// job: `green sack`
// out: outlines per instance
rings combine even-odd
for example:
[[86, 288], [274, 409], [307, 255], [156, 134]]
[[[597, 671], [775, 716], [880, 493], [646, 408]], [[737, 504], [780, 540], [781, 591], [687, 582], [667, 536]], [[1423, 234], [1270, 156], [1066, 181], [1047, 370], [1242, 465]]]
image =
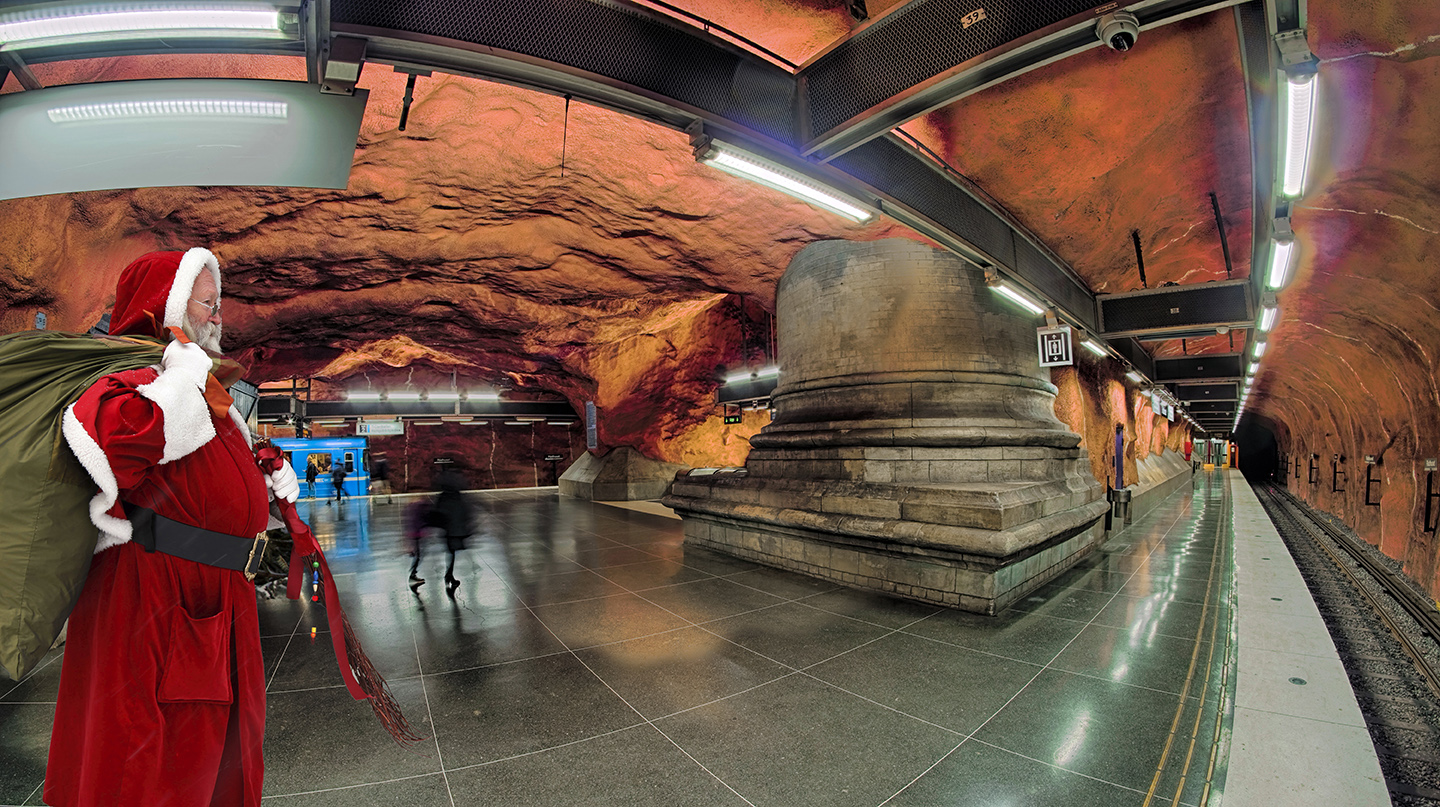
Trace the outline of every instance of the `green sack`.
[[159, 364], [165, 347], [159, 340], [140, 337], [111, 338], [47, 331], [30, 331], [0, 336], [0, 673], [18, 681], [48, 652], [75, 603], [83, 585], [98, 538], [98, 530], [90, 520], [88, 506], [98, 488], [70, 450], [61, 433], [63, 411], [103, 375]]

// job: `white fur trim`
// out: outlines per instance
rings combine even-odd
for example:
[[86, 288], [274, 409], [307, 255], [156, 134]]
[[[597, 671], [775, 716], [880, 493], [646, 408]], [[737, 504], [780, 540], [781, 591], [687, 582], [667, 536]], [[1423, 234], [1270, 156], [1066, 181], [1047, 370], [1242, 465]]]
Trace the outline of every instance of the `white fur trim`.
[[253, 446], [254, 441], [248, 425], [238, 411], [236, 407], [232, 405], [228, 410], [228, 414], [231, 419], [239, 428], [246, 441], [247, 445]]
[[210, 410], [202, 391], [190, 380], [178, 372], [162, 371], [154, 382], [136, 387], [141, 395], [155, 403], [163, 413], [164, 448], [160, 464], [166, 464], [188, 455], [216, 436]]
[[84, 428], [74, 413], [74, 404], [66, 408], [62, 420], [62, 432], [71, 450], [101, 490], [90, 500], [89, 509], [90, 519], [100, 531], [95, 553], [131, 540], [132, 527], [130, 521], [112, 516], [108, 512], [118, 498], [118, 484], [107, 458], [102, 449]]
[[220, 287], [220, 277], [217, 259], [208, 249], [197, 247], [187, 251], [181, 259], [165, 305], [163, 326], [183, 327], [187, 317], [187, 308], [194, 284], [202, 269], [208, 268], [215, 281], [218, 295]]

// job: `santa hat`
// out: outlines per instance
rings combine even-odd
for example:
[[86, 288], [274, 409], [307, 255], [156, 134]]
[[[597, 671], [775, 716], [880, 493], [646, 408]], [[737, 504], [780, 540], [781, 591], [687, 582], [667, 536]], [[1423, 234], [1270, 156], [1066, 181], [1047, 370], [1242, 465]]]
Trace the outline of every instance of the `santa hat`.
[[109, 333], [119, 335], [145, 335], [166, 339], [165, 329], [172, 326], [183, 327], [194, 284], [202, 271], [209, 270], [218, 290], [220, 286], [220, 276], [217, 259], [209, 250], [197, 247], [184, 252], [151, 252], [133, 261], [122, 273], [116, 288], [116, 300], [111, 315]]

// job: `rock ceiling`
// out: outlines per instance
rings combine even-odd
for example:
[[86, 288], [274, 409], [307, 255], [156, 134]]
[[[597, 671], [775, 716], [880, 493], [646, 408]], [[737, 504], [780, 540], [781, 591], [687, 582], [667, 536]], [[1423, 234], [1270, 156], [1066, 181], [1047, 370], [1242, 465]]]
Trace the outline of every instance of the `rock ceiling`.
[[[439, 74], [419, 81], [407, 132], [396, 131], [405, 77], [370, 63], [359, 84], [371, 91], [349, 187], [343, 191], [171, 188], [73, 194], [0, 203], [0, 332], [25, 328], [37, 308], [49, 312], [54, 327], [83, 330], [106, 308], [119, 268], [144, 249], [213, 245], [227, 270], [227, 347], [243, 355], [261, 380], [326, 373], [333, 382], [413, 366], [584, 400], [598, 398], [628, 414], [610, 436], [615, 442], [650, 443], [683, 433], [710, 413], [716, 368], [761, 359], [767, 339], [753, 335], [788, 260], [807, 243], [828, 238], [920, 237], [889, 221], [859, 226], [695, 163], [684, 134], [580, 103], [477, 80]], [[1209, 194], [1215, 194], [1226, 222], [1234, 278], [1250, 275], [1250, 152], [1244, 83], [1232, 11], [1222, 10], [1147, 32], [1128, 54], [1095, 48], [989, 88], [905, 125], [1045, 242], [1098, 293], [1140, 288], [1132, 232], [1140, 236], [1149, 286], [1225, 279], [1227, 275]], [[1281, 296], [1283, 313], [1252, 408], [1275, 420], [1301, 416], [1284, 403], [1323, 383], [1353, 402], [1356, 376], [1377, 360], [1396, 378], [1396, 407], [1433, 420], [1438, 407], [1433, 359], [1439, 352], [1435, 237], [1440, 231], [1440, 156], [1435, 136], [1440, 107], [1440, 4], [1397, 2], [1309, 3], [1309, 42], [1323, 61], [1320, 132], [1308, 195], [1297, 204], [1294, 227], [1304, 246], [1298, 276]], [[800, 63], [853, 29], [843, 0], [686, 0], [678, 5]], [[34, 65], [45, 85], [142, 77], [225, 75], [303, 80], [303, 64], [284, 57], [147, 57]], [[1228, 337], [1188, 341], [1184, 352], [1229, 352]], [[1179, 341], [1150, 344], [1159, 355], [1181, 353]], [[665, 415], [646, 417], [657, 394], [669, 401]], [[872, 15], [901, 3], [871, 1]]]

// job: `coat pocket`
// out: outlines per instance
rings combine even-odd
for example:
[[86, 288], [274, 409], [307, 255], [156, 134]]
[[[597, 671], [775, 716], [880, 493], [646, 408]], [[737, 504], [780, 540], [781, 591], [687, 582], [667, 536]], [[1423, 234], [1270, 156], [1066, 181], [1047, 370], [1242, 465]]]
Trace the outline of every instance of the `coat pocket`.
[[194, 702], [231, 703], [233, 699], [231, 676], [231, 645], [232, 617], [228, 608], [222, 608], [219, 613], [203, 618], [194, 618], [182, 607], [177, 606], [173, 611], [170, 646], [159, 685], [158, 698], [160, 702]]

